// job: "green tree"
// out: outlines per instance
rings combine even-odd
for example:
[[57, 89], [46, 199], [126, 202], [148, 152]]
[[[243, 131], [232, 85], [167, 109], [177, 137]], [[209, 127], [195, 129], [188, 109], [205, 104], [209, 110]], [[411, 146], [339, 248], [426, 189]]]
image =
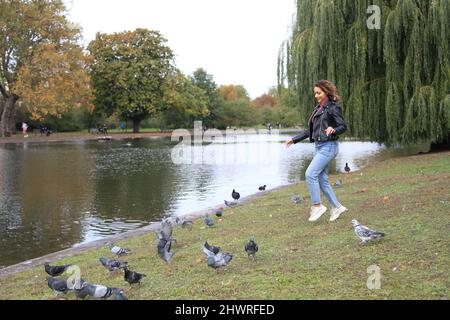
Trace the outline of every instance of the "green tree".
[[207, 115], [202, 118], [203, 124], [204, 124], [210, 127], [215, 125], [218, 120], [224, 115], [220, 106], [219, 95], [217, 90], [217, 86], [213, 79], [213, 76], [209, 74], [202, 68], [198, 68], [194, 72], [190, 78], [194, 85], [200, 88], [205, 92], [207, 99], [207, 107], [209, 111]]
[[[335, 83], [339, 89], [350, 135], [381, 142], [411, 144], [423, 139], [436, 143], [448, 141], [450, 137], [450, 95], [449, 91], [450, 68], [449, 61], [450, 27], [448, 17], [450, 13], [450, 0], [368, 0], [362, 1], [332, 0], [297, 0], [297, 15], [291, 38], [280, 52], [279, 71], [279, 84], [286, 78], [290, 89], [294, 92], [303, 121], [307, 120], [314, 102], [312, 87], [317, 80], [327, 79]], [[367, 23], [377, 14], [369, 9], [372, 4], [381, 9], [380, 28], [372, 28]]]
[[85, 103], [89, 103], [89, 94], [88, 81], [84, 73], [85, 62], [81, 50], [77, 44], [80, 32], [75, 26], [65, 19], [65, 8], [61, 0], [33, 0], [23, 1], [1, 0], [0, 8], [0, 103], [3, 107], [0, 123], [0, 136], [9, 136], [15, 131], [14, 124], [14, 116], [17, 101], [21, 98], [35, 118], [39, 118], [46, 114], [59, 115], [73, 107]]
[[198, 118], [202, 118], [209, 114], [208, 105], [208, 98], [203, 90], [194, 84], [191, 79], [182, 74], [179, 70], [175, 70], [167, 79], [163, 87], [164, 94], [163, 96], [164, 114], [167, 125], [173, 128], [179, 126], [184, 127], [193, 126], [193, 122]]
[[111, 35], [98, 33], [95, 39], [89, 44], [88, 49], [92, 56], [91, 75], [95, 96], [94, 102], [95, 106], [105, 111], [108, 116], [115, 112], [123, 119], [129, 119], [133, 121], [133, 132], [139, 132], [140, 122], [163, 109], [164, 83], [173, 71], [173, 54], [171, 49], [165, 45], [166, 40], [159, 32], [143, 29], [135, 29], [137, 30], [118, 33]]

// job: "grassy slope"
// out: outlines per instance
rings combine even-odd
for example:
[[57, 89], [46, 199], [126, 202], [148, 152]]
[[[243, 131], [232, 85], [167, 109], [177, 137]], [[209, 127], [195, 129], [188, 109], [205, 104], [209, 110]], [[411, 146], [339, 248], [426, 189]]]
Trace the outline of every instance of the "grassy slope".
[[[141, 285], [126, 294], [131, 299], [449, 299], [450, 195], [450, 152], [391, 159], [373, 165], [360, 172], [330, 176], [331, 181], [342, 179], [344, 186], [336, 191], [338, 199], [351, 210], [334, 223], [329, 223], [327, 214], [315, 223], [307, 222], [309, 203], [295, 205], [290, 202], [290, 195], [294, 192], [307, 196], [305, 183], [270, 192], [251, 202], [225, 212], [222, 222], [215, 219], [216, 227], [206, 229], [201, 219], [195, 222], [191, 231], [179, 228], [174, 229], [174, 237], [178, 242], [172, 249], [176, 253], [171, 264], [166, 264], [156, 255], [156, 241], [153, 233], [120, 242], [119, 245], [133, 249], [133, 253], [126, 258], [133, 270], [147, 274]], [[46, 284], [43, 266], [0, 280], [0, 299], [46, 299], [54, 296]], [[107, 248], [99, 248], [56, 262], [77, 264], [81, 269], [82, 277], [90, 282], [125, 288], [129, 287], [120, 272], [111, 274], [98, 263], [98, 256], [112, 257]], [[212, 244], [221, 246], [224, 250], [235, 255], [228, 268], [218, 274], [206, 265], [201, 248], [206, 239]], [[386, 238], [364, 246], [360, 245], [352, 230], [350, 221], [354, 218], [387, 234]], [[381, 270], [381, 290], [369, 290], [366, 285], [368, 277], [367, 268], [375, 263]], [[248, 259], [243, 248], [250, 236], [255, 236], [260, 249], [256, 262]], [[75, 299], [70, 293], [68, 299]]]

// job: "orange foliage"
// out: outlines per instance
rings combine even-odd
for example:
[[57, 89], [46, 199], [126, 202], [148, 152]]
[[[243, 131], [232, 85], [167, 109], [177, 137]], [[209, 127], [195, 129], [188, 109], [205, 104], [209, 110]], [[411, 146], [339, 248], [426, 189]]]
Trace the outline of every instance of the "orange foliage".
[[277, 105], [275, 99], [271, 96], [267, 94], [263, 94], [262, 96], [258, 97], [251, 101], [252, 106], [259, 108], [266, 106], [273, 108], [277, 107]]
[[85, 69], [86, 61], [82, 49], [76, 46], [67, 43], [63, 45], [43, 44], [36, 47], [30, 64], [20, 68], [17, 81], [14, 86], [14, 90], [25, 104], [34, 119], [39, 120], [48, 114], [59, 116], [73, 108], [79, 107], [85, 105], [91, 112], [94, 107], [92, 103], [93, 97], [90, 87], [90, 79]]

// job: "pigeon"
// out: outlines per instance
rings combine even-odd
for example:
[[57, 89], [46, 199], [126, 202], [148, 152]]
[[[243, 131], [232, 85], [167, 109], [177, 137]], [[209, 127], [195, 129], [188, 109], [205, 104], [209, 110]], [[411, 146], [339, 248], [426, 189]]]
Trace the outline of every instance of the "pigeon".
[[64, 294], [68, 292], [69, 289], [68, 289], [66, 280], [58, 279], [51, 277], [47, 277], [47, 281], [48, 287], [54, 291], [56, 295], [58, 295], [64, 293]]
[[80, 290], [80, 294], [76, 297], [81, 296], [83, 299], [88, 295], [95, 299], [106, 299], [110, 296], [117, 291], [122, 289], [117, 288], [113, 288], [98, 284], [89, 284]]
[[340, 180], [336, 180], [336, 183], [335, 181], [334, 186], [338, 188], [341, 187], [342, 187], [342, 181]]
[[112, 259], [108, 259], [104, 257], [100, 257], [99, 260], [105, 268], [107, 268], [110, 272], [116, 270], [125, 268], [128, 264], [128, 262], [124, 262], [117, 260]]
[[255, 255], [258, 250], [258, 246], [254, 240], [254, 238], [251, 238], [247, 244], [245, 246], [245, 250], [247, 253], [249, 258], [251, 255], [254, 259], [256, 257]]
[[161, 222], [160, 227], [160, 229], [159, 229], [163, 239], [168, 240], [172, 240], [172, 234], [173, 230], [171, 222], [167, 219], [163, 219]]
[[264, 186], [260, 186], [259, 189], [258, 187], [259, 191], [265, 191], [266, 187], [266, 185], [262, 185]]
[[78, 300], [79, 299], [83, 299], [90, 294], [88, 293], [90, 292], [88, 287], [90, 284], [84, 281], [81, 282], [83, 282], [80, 287], [79, 289], [74, 288], [73, 290]]
[[237, 206], [238, 203], [237, 202], [224, 200], [225, 205], [231, 208]]
[[236, 200], [238, 200], [240, 198], [240, 194], [233, 189], [232, 194], [232, 198]]
[[291, 201], [295, 204], [297, 204], [301, 202], [302, 200], [303, 202], [303, 198], [301, 196], [293, 194], [292, 196], [291, 194]]
[[194, 221], [188, 220], [184, 220], [181, 224], [182, 229], [183, 228], [187, 228], [186, 227], [192, 228], [193, 222]]
[[177, 225], [181, 225], [182, 229], [183, 228], [189, 227], [192, 228], [193, 222], [194, 221], [188, 220], [184, 220], [183, 218], [183, 221], [180, 217], [176, 217], [175, 222], [176, 220]]
[[350, 168], [348, 165], [348, 163], [346, 163], [344, 170], [348, 173], [349, 173], [351, 169]]
[[174, 254], [173, 252], [170, 252], [171, 246], [171, 241], [163, 240], [165, 239], [161, 239], [158, 241], [157, 248], [158, 254], [165, 262], [169, 263]]
[[213, 252], [215, 254], [219, 253], [219, 252], [221, 248], [217, 246], [209, 245], [207, 241], [205, 241], [204, 247], [211, 252]]
[[208, 227], [212, 227], [214, 224], [213, 220], [208, 216], [210, 215], [206, 215], [204, 221], [204, 222]]
[[352, 222], [353, 228], [354, 226], [354, 231], [356, 235], [359, 239], [361, 239], [362, 243], [366, 243], [371, 240], [385, 236], [385, 233], [376, 231], [371, 229], [366, 226], [359, 224], [359, 222], [355, 219], [353, 219]]
[[130, 285], [135, 283], [139, 283], [140, 285], [140, 280], [146, 276], [145, 274], [141, 274], [133, 271], [130, 271], [126, 266], [124, 269], [124, 280], [128, 282]]
[[48, 275], [55, 277], [53, 276], [58, 276], [65, 272], [71, 265], [71, 264], [64, 265], [58, 266], [50, 266], [48, 262], [45, 262], [44, 265], [45, 270]]
[[116, 246], [110, 242], [108, 242], [107, 245], [110, 249], [110, 251], [118, 256], [127, 254], [131, 253], [131, 251], [130, 249], [122, 248], [118, 246]]
[[217, 217], [221, 217], [223, 214], [223, 212], [224, 208], [222, 207], [220, 207], [215, 210], [215, 214]]
[[220, 252], [216, 254], [209, 250], [204, 246], [203, 245], [203, 250], [204, 252], [207, 256], [207, 265], [217, 270], [222, 267], [226, 267], [229, 264], [233, 257], [232, 255], [228, 253], [224, 253]]

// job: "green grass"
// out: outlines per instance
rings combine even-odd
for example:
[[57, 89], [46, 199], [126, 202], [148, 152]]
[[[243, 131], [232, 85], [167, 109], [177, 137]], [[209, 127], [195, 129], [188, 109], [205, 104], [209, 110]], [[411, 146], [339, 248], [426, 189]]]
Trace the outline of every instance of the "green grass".
[[[117, 244], [133, 249], [133, 253], [125, 258], [133, 270], [148, 274], [141, 284], [125, 294], [131, 299], [449, 299], [450, 195], [450, 152], [440, 153], [391, 159], [371, 165], [360, 172], [330, 176], [331, 183], [338, 179], [343, 180], [343, 187], [336, 190], [338, 198], [350, 210], [334, 223], [330, 223], [326, 215], [314, 223], [308, 222], [309, 202], [295, 205], [290, 202], [290, 194], [295, 193], [307, 196], [306, 184], [302, 183], [266, 193], [250, 202], [225, 212], [222, 221], [215, 218], [216, 227], [206, 228], [201, 219], [194, 222], [192, 230], [175, 227], [174, 236], [178, 243], [171, 248], [176, 253], [171, 263], [167, 265], [157, 256], [155, 234], [151, 233], [122, 241]], [[0, 279], [0, 299], [49, 299], [54, 295], [47, 286], [43, 266]], [[112, 257], [106, 246], [54, 262], [77, 264], [81, 269], [81, 276], [89, 282], [128, 289], [128, 285], [120, 272], [110, 274], [98, 261], [99, 256]], [[205, 240], [233, 254], [234, 258], [227, 268], [218, 273], [207, 266], [201, 248]], [[352, 218], [388, 234], [384, 239], [361, 246], [354, 234], [350, 223]], [[367, 286], [367, 267], [377, 264], [381, 273], [381, 289], [369, 290]], [[260, 247], [256, 261], [249, 259], [243, 249], [245, 244], [252, 235]], [[75, 299], [74, 294], [69, 294], [68, 299]]]

